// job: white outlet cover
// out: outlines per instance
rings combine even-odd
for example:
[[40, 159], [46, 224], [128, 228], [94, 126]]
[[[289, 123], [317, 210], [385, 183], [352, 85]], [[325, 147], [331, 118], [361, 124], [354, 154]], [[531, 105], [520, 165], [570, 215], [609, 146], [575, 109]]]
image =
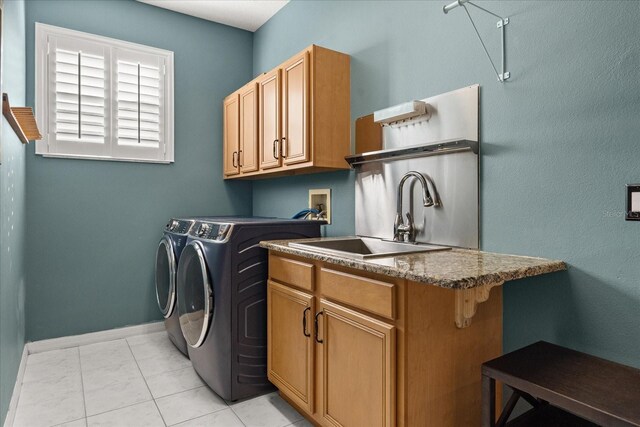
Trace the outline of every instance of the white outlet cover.
[[640, 192], [635, 192], [631, 193], [631, 211], [634, 212], [640, 212]]

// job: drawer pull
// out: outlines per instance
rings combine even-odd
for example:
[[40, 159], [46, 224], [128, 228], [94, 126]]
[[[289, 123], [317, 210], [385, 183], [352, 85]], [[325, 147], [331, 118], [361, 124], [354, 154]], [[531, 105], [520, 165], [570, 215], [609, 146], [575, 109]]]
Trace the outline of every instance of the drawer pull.
[[303, 312], [303, 316], [302, 323], [303, 333], [305, 337], [309, 337], [312, 335], [311, 334], [307, 332], [307, 312], [311, 310], [309, 309], [312, 307], [306, 307], [304, 311]]
[[318, 318], [319, 316], [324, 314], [322, 310], [315, 315], [315, 321], [314, 319], [315, 327], [315, 341], [322, 344], [323, 342], [323, 340], [318, 338]]

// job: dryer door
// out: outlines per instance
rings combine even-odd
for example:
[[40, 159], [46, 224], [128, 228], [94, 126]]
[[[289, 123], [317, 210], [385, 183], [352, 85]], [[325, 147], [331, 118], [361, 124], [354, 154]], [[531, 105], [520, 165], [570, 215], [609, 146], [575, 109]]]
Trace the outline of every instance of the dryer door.
[[204, 341], [207, 335], [211, 319], [213, 315], [214, 299], [210, 278], [204, 255], [203, 247], [200, 242], [193, 241], [186, 246], [181, 255], [179, 264], [177, 284], [179, 296], [178, 301], [178, 310], [181, 329], [187, 343], [194, 348], [199, 347]]
[[158, 305], [164, 317], [167, 318], [171, 316], [176, 302], [176, 259], [173, 244], [169, 238], [165, 236], [159, 243], [156, 254], [155, 274], [156, 294]]

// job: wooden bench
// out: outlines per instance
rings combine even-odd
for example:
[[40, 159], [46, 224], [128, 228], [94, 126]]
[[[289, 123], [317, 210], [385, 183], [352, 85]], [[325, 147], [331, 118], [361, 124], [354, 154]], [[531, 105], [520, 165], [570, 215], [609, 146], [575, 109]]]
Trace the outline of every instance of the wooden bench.
[[[560, 426], [564, 427], [585, 426], [640, 426], [640, 370], [542, 341], [482, 364], [482, 427]], [[495, 397], [496, 379], [514, 390], [498, 420], [495, 419]], [[520, 397], [524, 399], [534, 408], [511, 421], [507, 421]]]

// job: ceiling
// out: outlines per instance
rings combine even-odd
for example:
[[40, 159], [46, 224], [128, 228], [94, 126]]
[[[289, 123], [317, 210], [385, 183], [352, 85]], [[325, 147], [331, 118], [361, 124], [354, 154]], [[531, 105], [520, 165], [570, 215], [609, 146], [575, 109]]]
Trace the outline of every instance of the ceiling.
[[251, 31], [255, 31], [268, 20], [285, 5], [287, 4], [289, 0], [138, 0], [138, 1], [159, 7], [208, 20]]

